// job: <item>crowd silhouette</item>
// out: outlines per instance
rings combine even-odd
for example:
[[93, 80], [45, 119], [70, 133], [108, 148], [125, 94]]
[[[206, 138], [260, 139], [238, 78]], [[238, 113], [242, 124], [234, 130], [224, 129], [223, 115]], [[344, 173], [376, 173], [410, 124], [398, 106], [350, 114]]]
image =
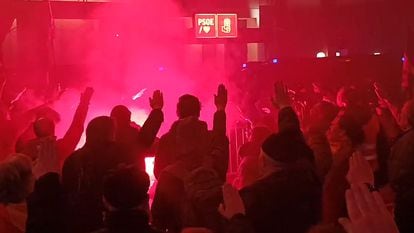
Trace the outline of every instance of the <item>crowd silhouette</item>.
[[[239, 168], [234, 179], [228, 177], [230, 143], [227, 133], [226, 110], [228, 95], [225, 85], [219, 85], [216, 93], [212, 96], [216, 107], [211, 130], [206, 122], [200, 120], [201, 104], [196, 96], [185, 94], [178, 99], [177, 118], [167, 133], [156, 138], [164, 119], [164, 101], [162, 92], [156, 89], [149, 101], [151, 111], [143, 126], [138, 126], [131, 121], [131, 111], [124, 105], [115, 106], [107, 116], [96, 116], [84, 127], [89, 104], [93, 99], [94, 90], [88, 87], [82, 94], [71, 124], [63, 138], [56, 139], [55, 126], [59, 121], [59, 114], [45, 104], [24, 112], [11, 108], [2, 108], [0, 119], [0, 232], [9, 233], [153, 233], [157, 232], [188, 233], [204, 232], [225, 233], [334, 233], [338, 232], [357, 233], [414, 233], [414, 101], [409, 99], [399, 107], [392, 103], [378, 84], [373, 85], [376, 95], [374, 103], [364, 97], [364, 90], [351, 86], [340, 88], [336, 100], [320, 97], [306, 115], [298, 113], [287, 86], [282, 82], [275, 82], [272, 99], [277, 125], [276, 131], [264, 123], [255, 124], [249, 141], [239, 148]], [[145, 170], [145, 156], [149, 154], [155, 154], [154, 172], [157, 182], [154, 198], [150, 207], [148, 192], [151, 182]], [[80, 149], [75, 148], [85, 130], [86, 142]]]

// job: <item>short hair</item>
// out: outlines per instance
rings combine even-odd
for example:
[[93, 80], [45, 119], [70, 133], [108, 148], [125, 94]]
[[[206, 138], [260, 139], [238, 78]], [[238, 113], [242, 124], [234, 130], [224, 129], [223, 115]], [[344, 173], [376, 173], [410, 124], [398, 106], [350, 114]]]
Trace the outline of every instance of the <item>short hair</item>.
[[133, 209], [143, 204], [148, 198], [148, 192], [150, 184], [149, 175], [145, 172], [140, 170], [134, 166], [127, 167], [121, 167], [113, 171], [106, 176], [104, 180], [103, 189], [103, 195], [105, 199], [110, 205], [118, 210], [124, 210]]
[[91, 120], [88, 125], [86, 129], [86, 142], [100, 142], [107, 141], [111, 140], [114, 134], [114, 126], [113, 122], [111, 118], [107, 116], [100, 116]]
[[42, 118], [38, 118], [33, 124], [33, 128], [34, 132], [37, 137], [45, 137], [54, 136], [55, 132], [55, 125], [54, 121], [48, 118], [40, 117]]
[[277, 162], [288, 164], [292, 164], [304, 159], [314, 163], [314, 155], [311, 149], [306, 143], [300, 131], [290, 130], [282, 131], [276, 134], [271, 135], [266, 139], [262, 145], [262, 150], [268, 157]]
[[15, 204], [23, 202], [30, 193], [31, 192], [32, 182], [34, 182], [34, 177], [32, 171], [32, 162], [30, 158], [25, 155], [21, 154], [13, 154], [6, 160], [0, 164], [0, 203], [6, 204], [11, 203]]
[[177, 105], [177, 114], [180, 119], [185, 118], [191, 116], [199, 117], [200, 116], [201, 106], [200, 102], [198, 98], [192, 95], [187, 94], [182, 96], [181, 96]]
[[339, 119], [339, 124], [351, 141], [353, 146], [357, 146], [363, 143], [365, 139], [365, 134], [363, 128], [363, 126], [369, 122], [372, 117], [372, 112], [368, 107], [358, 106], [353, 106], [351, 107], [347, 107], [344, 111], [343, 116]]
[[131, 112], [126, 106], [122, 105], [118, 105], [114, 107], [111, 112], [110, 115], [112, 118], [118, 121], [127, 122], [129, 123], [131, 118]]

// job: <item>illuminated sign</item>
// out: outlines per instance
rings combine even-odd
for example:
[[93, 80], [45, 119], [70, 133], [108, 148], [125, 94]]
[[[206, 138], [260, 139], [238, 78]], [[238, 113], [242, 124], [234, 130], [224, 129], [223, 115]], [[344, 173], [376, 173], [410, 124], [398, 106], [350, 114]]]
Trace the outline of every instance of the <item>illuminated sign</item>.
[[237, 37], [237, 15], [235, 14], [219, 14], [217, 15], [217, 19], [218, 31], [217, 29], [218, 35], [216, 35], [220, 38], [233, 38]]
[[237, 37], [237, 14], [195, 14], [195, 28], [196, 38], [233, 38]]
[[217, 35], [217, 22], [216, 24], [217, 16], [214, 14], [196, 14], [195, 16], [196, 30], [196, 37], [199, 38], [215, 38]]

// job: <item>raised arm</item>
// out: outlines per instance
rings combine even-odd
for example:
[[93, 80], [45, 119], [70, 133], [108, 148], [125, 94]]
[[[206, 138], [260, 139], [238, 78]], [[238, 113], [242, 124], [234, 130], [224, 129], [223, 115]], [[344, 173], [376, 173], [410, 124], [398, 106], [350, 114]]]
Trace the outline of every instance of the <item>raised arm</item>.
[[62, 154], [60, 154], [61, 158], [60, 157], [61, 163], [71, 153], [76, 149], [77, 144], [78, 144], [84, 130], [84, 125], [88, 111], [90, 101], [92, 97], [94, 91], [91, 87], [87, 87], [83, 93], [81, 94], [80, 101], [73, 118], [70, 126], [63, 138], [59, 140], [58, 145], [59, 149], [60, 149]]
[[215, 97], [216, 112], [214, 116], [213, 126], [212, 143], [210, 156], [211, 160], [211, 165], [218, 173], [223, 182], [226, 180], [226, 176], [229, 162], [229, 141], [226, 135], [226, 115], [225, 110], [227, 103], [227, 90], [224, 85], [220, 84], [218, 88], [217, 94]]
[[220, 86], [219, 84], [217, 95], [213, 96], [215, 97], [214, 99], [216, 107], [216, 113], [214, 114], [213, 127], [213, 133], [219, 135], [225, 135], [226, 133], [226, 115], [225, 110], [227, 103], [227, 98], [228, 100], [227, 94], [227, 90], [223, 84], [221, 84]]
[[279, 132], [286, 131], [300, 131], [300, 123], [297, 115], [291, 106], [291, 101], [288, 92], [288, 87], [281, 82], [276, 82], [274, 85], [274, 95], [272, 99], [273, 105], [274, 103], [275, 108], [279, 109], [278, 118], [278, 124]]
[[153, 94], [152, 98], [149, 98], [150, 105], [152, 109], [150, 114], [140, 130], [138, 138], [138, 143], [142, 145], [145, 148], [150, 148], [154, 141], [163, 121], [164, 121], [164, 116], [162, 110], [164, 104], [163, 97], [163, 93], [157, 89]]

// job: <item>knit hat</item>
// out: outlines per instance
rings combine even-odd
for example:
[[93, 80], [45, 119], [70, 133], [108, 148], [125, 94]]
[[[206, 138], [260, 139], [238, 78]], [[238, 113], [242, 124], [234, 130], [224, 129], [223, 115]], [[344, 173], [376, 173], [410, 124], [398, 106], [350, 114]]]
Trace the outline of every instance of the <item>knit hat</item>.
[[313, 162], [314, 160], [313, 152], [309, 146], [306, 143], [300, 131], [291, 130], [277, 133], [272, 135], [266, 139], [262, 146], [262, 151], [270, 158], [275, 161], [283, 163], [293, 163], [299, 160], [304, 158], [308, 159]]
[[103, 195], [106, 200], [110, 205], [119, 210], [124, 210], [133, 209], [137, 207], [142, 204], [148, 197], [147, 193], [150, 185], [149, 175], [145, 172], [140, 170], [135, 167], [124, 167], [116, 170], [111, 173], [105, 178], [104, 182], [103, 191]]

